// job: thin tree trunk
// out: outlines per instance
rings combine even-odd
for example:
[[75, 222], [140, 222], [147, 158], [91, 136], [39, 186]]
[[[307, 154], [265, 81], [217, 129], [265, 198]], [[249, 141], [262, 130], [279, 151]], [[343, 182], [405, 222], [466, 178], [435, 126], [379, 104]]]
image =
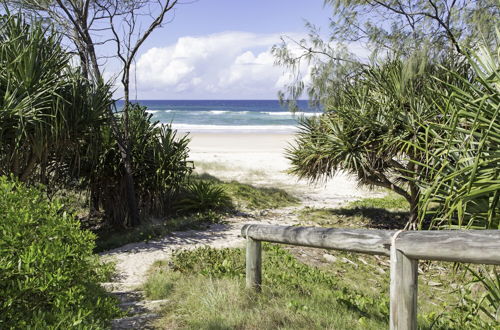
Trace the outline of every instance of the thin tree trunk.
[[129, 118], [128, 113], [130, 105], [129, 94], [129, 70], [125, 66], [124, 70], [122, 82], [124, 86], [124, 140], [124, 146], [120, 149], [125, 171], [125, 179], [128, 209], [128, 215], [130, 219], [130, 226], [136, 226], [140, 224], [139, 208], [136, 196], [135, 185], [133, 174], [133, 169], [130, 152], [132, 148], [129, 131]]
[[19, 178], [21, 182], [26, 182], [32, 173], [36, 166], [36, 163], [37, 159], [34, 153], [32, 152], [31, 151], [30, 156], [28, 162], [25, 168]]
[[409, 184], [410, 188], [410, 197], [408, 201], [410, 205], [410, 216], [407, 224], [404, 228], [410, 230], [415, 230], [417, 229], [417, 225], [419, 212], [418, 213], [419, 190], [414, 183], [410, 182]]

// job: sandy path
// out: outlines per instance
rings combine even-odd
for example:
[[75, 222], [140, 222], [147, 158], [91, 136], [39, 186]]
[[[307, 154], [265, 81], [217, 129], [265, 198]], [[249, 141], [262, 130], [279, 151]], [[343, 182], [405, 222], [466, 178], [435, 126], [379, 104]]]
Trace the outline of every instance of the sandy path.
[[292, 140], [292, 136], [279, 134], [274, 135], [236, 134], [194, 134], [192, 137], [190, 158], [195, 162], [197, 172], [206, 172], [224, 180], [236, 180], [256, 185], [278, 187], [291, 192], [301, 199], [302, 206], [271, 211], [269, 215], [254, 217], [234, 217], [227, 219], [227, 224], [216, 224], [205, 230], [191, 230], [175, 233], [154, 241], [133, 243], [102, 253], [103, 260], [115, 260], [118, 274], [118, 282], [123, 287], [131, 288], [139, 286], [145, 280], [147, 271], [155, 261], [169, 258], [174, 250], [181, 249], [190, 249], [202, 246], [209, 246], [219, 248], [241, 246], [245, 241], [239, 236], [241, 227], [246, 223], [262, 223], [288, 225], [297, 223], [296, 211], [304, 206], [317, 207], [333, 207], [351, 200], [375, 194], [366, 190], [359, 189], [354, 181], [349, 177], [340, 175], [323, 185], [311, 185], [304, 181], [299, 181], [294, 177], [286, 173], [290, 163], [284, 156], [284, 150]]
[[116, 282], [103, 284], [122, 301], [122, 308], [129, 311], [134, 309], [130, 316], [114, 320], [111, 329], [151, 329], [151, 322], [159, 317], [158, 309], [164, 301], [146, 301], [139, 289], [146, 279], [148, 271], [155, 261], [168, 259], [177, 249], [192, 249], [203, 246], [219, 248], [244, 246], [244, 239], [240, 237], [241, 227], [247, 223], [290, 225], [298, 223], [297, 211], [306, 206], [313, 207], [334, 207], [362, 197], [381, 195], [358, 187], [353, 179], [344, 175], [338, 175], [326, 184], [312, 185], [287, 173], [290, 165], [284, 154], [285, 149], [293, 139], [291, 135], [277, 134], [231, 134], [192, 134], [190, 158], [195, 165], [198, 174], [207, 173], [222, 180], [235, 180], [253, 185], [280, 188], [290, 192], [301, 200], [302, 205], [256, 213], [258, 215], [236, 216], [228, 218], [224, 224], [216, 224], [205, 230], [192, 230], [176, 232], [155, 241], [133, 243], [102, 253], [103, 260], [115, 261], [118, 275]]
[[240, 235], [242, 225], [249, 223], [272, 224], [292, 225], [298, 222], [294, 212], [297, 208], [293, 207], [273, 211], [272, 214], [261, 217], [234, 217], [230, 218], [223, 224], [215, 224], [204, 230], [190, 230], [179, 232], [174, 232], [170, 235], [154, 241], [133, 243], [103, 253], [104, 260], [113, 260], [116, 264], [117, 276], [116, 280], [122, 290], [136, 288], [142, 284], [146, 278], [147, 271], [155, 261], [160, 260], [168, 259], [175, 250], [182, 249], [193, 249], [204, 246], [208, 246], [216, 248], [236, 247], [244, 245], [244, 240]]

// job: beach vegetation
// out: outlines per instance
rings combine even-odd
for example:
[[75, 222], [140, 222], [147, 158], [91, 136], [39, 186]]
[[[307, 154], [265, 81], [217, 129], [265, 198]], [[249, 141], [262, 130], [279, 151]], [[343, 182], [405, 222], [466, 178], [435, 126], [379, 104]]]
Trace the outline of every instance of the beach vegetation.
[[427, 172], [423, 170], [421, 164], [427, 161], [424, 143], [433, 137], [420, 133], [425, 131], [424, 123], [439, 123], [443, 118], [438, 109], [438, 101], [445, 102], [432, 97], [432, 90], [444, 89], [446, 84], [462, 85], [463, 81], [457, 76], [452, 76], [443, 66], [453, 67], [454, 72], [467, 78], [469, 65], [453, 57], [440, 64], [432, 64], [419, 59], [391, 60], [362, 69], [352, 77], [350, 81], [338, 84], [324, 104], [325, 110], [324, 114], [315, 118], [309, 118], [304, 120], [296, 137], [296, 144], [287, 151], [292, 164], [291, 172], [297, 175], [314, 181], [332, 177], [340, 171], [353, 174], [361, 185], [382, 187], [389, 189], [405, 198], [409, 205], [408, 227], [416, 228], [419, 214], [418, 206], [420, 195], [420, 189], [417, 180], [425, 180]]
[[[493, 52], [483, 45], [475, 51], [470, 51], [468, 59], [473, 73], [472, 79], [467, 79], [458, 72], [449, 70], [449, 74], [461, 79], [463, 83], [450, 85], [445, 89], [437, 90], [435, 105], [445, 120], [425, 125], [426, 130], [420, 133], [425, 142], [422, 146], [426, 160], [421, 166], [428, 174], [425, 180], [417, 181], [423, 192], [420, 202], [421, 217], [431, 216], [433, 226], [443, 228], [500, 229], [500, 106], [500, 77], [499, 64], [500, 60], [498, 49]], [[419, 126], [426, 124], [419, 121]], [[499, 32], [496, 39], [500, 39]]]
[[219, 184], [229, 196], [234, 209], [237, 210], [260, 210], [285, 207], [299, 204], [299, 199], [283, 189], [271, 187], [253, 185], [239, 182], [235, 180], [227, 181], [220, 180], [218, 178], [207, 173], [203, 173], [201, 174], [193, 175], [191, 180], [208, 180]]
[[215, 211], [221, 211], [230, 209], [232, 206], [231, 199], [222, 185], [211, 181], [199, 180], [195, 180], [184, 187], [184, 196], [178, 199], [175, 204], [175, 209], [180, 212], [187, 212], [206, 211], [210, 210]]
[[46, 329], [51, 328], [99, 329], [108, 327], [110, 319], [119, 315], [116, 301], [105, 293], [98, 283], [109, 279], [110, 268], [101, 264], [93, 254], [95, 236], [91, 232], [82, 230], [78, 221], [69, 213], [65, 211], [63, 205], [57, 200], [48, 201], [43, 191], [35, 188], [29, 188], [19, 181], [1, 176], [0, 181], [0, 211], [2, 218], [0, 225], [0, 294], [2, 298], [0, 305], [0, 327], [5, 329], [16, 328]]
[[378, 198], [365, 198], [347, 203], [345, 206], [334, 208], [320, 208], [308, 207], [302, 208], [299, 212], [299, 219], [302, 225], [338, 228], [361, 228], [384, 229], [396, 229], [400, 228], [406, 224], [410, 215], [408, 211], [408, 202], [402, 197], [394, 193], [388, 193], [386, 196]]
[[[328, 179], [334, 172], [343, 171], [356, 175], [361, 184], [384, 186], [405, 197], [409, 205], [409, 218], [405, 228], [418, 229], [499, 229], [500, 193], [499, 151], [498, 24], [491, 24], [499, 14], [500, 8], [496, 2], [462, 1], [421, 1], [406, 3], [402, 1], [384, 2], [328, 0], [334, 9], [329, 39], [322, 39], [318, 29], [309, 23], [310, 38], [298, 41], [287, 38], [274, 48], [277, 62], [289, 69], [296, 79], [279, 96], [295, 111], [298, 97], [306, 91], [312, 103], [321, 105], [326, 112], [319, 118], [305, 120], [297, 136], [296, 145], [289, 150], [293, 173], [312, 180]], [[475, 303], [491, 300], [470, 298], [470, 291], [461, 290], [464, 304], [457, 306], [459, 320], [476, 320], [478, 324], [456, 323], [457, 328], [489, 328], [498, 326], [498, 270], [493, 268], [488, 271], [472, 271], [465, 266], [468, 277], [481, 284], [486, 296], [497, 302], [479, 307]], [[311, 212], [313, 222], [332, 226], [343, 225], [338, 210], [318, 210]], [[349, 46], [358, 41], [366, 41], [370, 54], [361, 58], [350, 52]], [[300, 76], [300, 68], [305, 60], [312, 68], [308, 86]], [[365, 209], [359, 209], [357, 219], [359, 225], [371, 221]], [[482, 323], [479, 311], [489, 316], [490, 322]], [[347, 208], [342, 214], [353, 211]]]
[[[143, 288], [150, 299], [168, 299], [157, 325], [185, 329], [239, 328], [244, 329], [264, 328], [307, 329], [335, 328], [342, 329], [376, 329], [385, 328], [388, 321], [389, 305], [388, 295], [389, 279], [388, 259], [374, 256], [363, 256], [345, 252], [295, 247], [288, 248], [266, 243], [263, 247], [263, 284], [260, 294], [244, 288], [245, 249], [215, 249], [207, 247], [176, 252], [170, 262], [160, 261], [155, 263]], [[485, 289], [469, 283], [472, 278], [462, 271], [456, 272], [450, 268], [444, 269], [442, 263], [426, 264], [419, 279], [419, 298], [429, 303], [419, 305], [419, 328], [425, 329], [470, 328], [479, 327], [488, 328], [495, 324], [485, 315], [472, 318], [466, 311], [473, 311], [472, 301], [478, 301]], [[471, 301], [467, 306], [461, 298], [461, 291], [453, 288], [458, 282], [471, 291], [468, 296]], [[325, 260], [324, 253], [334, 258]]]
[[[140, 216], [143, 221], [149, 217], [154, 216], [159, 217], [173, 212], [173, 202], [192, 170], [192, 164], [187, 160], [189, 137], [186, 135], [178, 136], [176, 131], [172, 129], [170, 125], [161, 125], [156, 121], [152, 121], [152, 115], [147, 113], [146, 109], [138, 105], [134, 105], [129, 112], [129, 139], [134, 142], [130, 154], [135, 165], [133, 176], [137, 197], [140, 207]], [[128, 216], [126, 179], [124, 175], [125, 164], [120, 154], [120, 148], [109, 127], [103, 127], [99, 140], [93, 143], [93, 149], [95, 157], [89, 158], [80, 163], [79, 179], [92, 187], [91, 200], [93, 213], [103, 211], [106, 225], [116, 228], [126, 228], [133, 227], [132, 219]], [[118, 124], [125, 124], [122, 120]]]
[[[312, 103], [319, 103], [325, 111], [321, 117], [304, 119], [294, 145], [289, 151], [289, 157], [292, 162], [291, 172], [314, 181], [328, 178], [340, 171], [354, 174], [362, 185], [386, 187], [406, 198], [409, 204], [410, 217], [406, 227], [416, 229], [422, 219], [429, 216], [428, 206], [436, 202], [439, 197], [424, 206], [421, 202], [421, 194], [437, 170], [451, 154], [443, 152], [444, 142], [465, 114], [454, 115], [449, 105], [461, 98], [460, 110], [468, 102], [478, 103], [482, 96], [491, 95], [491, 103], [495, 104], [498, 94], [493, 77], [486, 74], [496, 71], [498, 59], [491, 56], [485, 63], [472, 54], [497, 53], [498, 41], [495, 25], [487, 24], [485, 19], [495, 17], [499, 12], [498, 4], [486, 2], [484, 7], [474, 2], [421, 1], [410, 5], [400, 1], [386, 4], [363, 1], [326, 1], [334, 7], [329, 41], [322, 39], [312, 24], [308, 24], [310, 34], [308, 39], [297, 41], [284, 38], [283, 43], [273, 48], [277, 61], [297, 77], [280, 96], [294, 110], [295, 101], [304, 91], [308, 93]], [[359, 58], [349, 51], [349, 42], [363, 40], [368, 42], [369, 56]], [[304, 60], [313, 67], [310, 82], [306, 87], [300, 77], [300, 67]], [[461, 148], [469, 156], [476, 151], [480, 138], [469, 134], [473, 147]], [[495, 122], [494, 105], [480, 132], [485, 131], [487, 124]], [[468, 106], [470, 119], [479, 114], [480, 105], [475, 108]], [[390, 26], [377, 20], [378, 14], [390, 21]], [[492, 174], [489, 179], [498, 180], [498, 174]], [[426, 200], [430, 201], [428, 188]], [[490, 215], [496, 213], [489, 207]]]
[[70, 55], [60, 45], [60, 38], [53, 28], [44, 26], [41, 22], [26, 23], [21, 15], [0, 15], [0, 139], [0, 174], [13, 175], [24, 182], [38, 182], [46, 184], [64, 181], [70, 173], [77, 171], [77, 166], [82, 156], [91, 151], [84, 147], [98, 135], [98, 127], [103, 124], [105, 111], [111, 104], [109, 85], [102, 84], [92, 85], [70, 65]]
[[[106, 50], [105, 63], [112, 56], [120, 65], [117, 75], [123, 88], [124, 104], [120, 116], [115, 116], [112, 107], [107, 107], [108, 116], [106, 118], [110, 136], [118, 147], [122, 165], [120, 185], [127, 201], [120, 201], [119, 213], [126, 212], [125, 221], [121, 221], [127, 226], [137, 226], [143, 218], [141, 213], [142, 209], [140, 192], [137, 192], [134, 177], [137, 173], [136, 164], [133, 157], [134, 149], [141, 147], [134, 145], [132, 134], [133, 124], [130, 112], [134, 111], [135, 107], [130, 100], [130, 74], [138, 51], [154, 30], [160, 27], [168, 15], [177, 4], [178, 0], [153, 2], [140, 0], [118, 1], [80, 1], [74, 0], [50, 2], [44, 1], [35, 1], [16, 0], [12, 1], [2, 1], [5, 11], [13, 10], [20, 11], [32, 23], [47, 21], [59, 31], [58, 35], [62, 38], [79, 60], [78, 73], [91, 84], [95, 86], [102, 85], [104, 81], [100, 53], [96, 50], [106, 43]], [[109, 37], [105, 42], [97, 41], [101, 39], [103, 33], [107, 33]], [[112, 214], [111, 219], [116, 220], [119, 215]], [[139, 24], [138, 17], [143, 17]]]
[[[23, 182], [44, 184], [48, 197], [58, 195], [58, 191], [72, 191], [76, 194], [84, 193], [90, 195], [86, 199], [89, 220], [101, 217], [105, 225], [111, 227], [130, 227], [134, 224], [130, 215], [127, 187], [126, 164], [123, 160], [120, 142], [115, 138], [113, 130], [125, 128], [125, 116], [119, 112], [110, 112], [114, 106], [109, 85], [89, 82], [70, 62], [70, 54], [62, 48], [60, 35], [51, 27], [35, 21], [28, 24], [21, 15], [1, 16], [0, 35], [1, 40], [0, 49], [0, 136], [2, 140], [0, 147], [0, 174], [13, 175]], [[168, 125], [161, 125], [153, 120], [144, 107], [130, 105], [128, 116], [128, 139], [134, 143], [129, 152], [135, 165], [133, 176], [135, 196], [140, 206], [140, 219], [169, 213], [173, 210], [172, 203], [181, 186], [192, 171], [192, 164], [187, 161], [189, 136], [180, 136]]]

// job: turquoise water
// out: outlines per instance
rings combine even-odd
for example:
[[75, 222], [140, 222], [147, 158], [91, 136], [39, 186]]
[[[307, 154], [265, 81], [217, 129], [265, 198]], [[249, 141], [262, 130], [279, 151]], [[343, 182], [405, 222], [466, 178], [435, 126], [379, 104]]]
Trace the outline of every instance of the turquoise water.
[[306, 101], [299, 101], [299, 112], [292, 113], [280, 105], [277, 100], [139, 100], [140, 104], [147, 107], [149, 112], [153, 115], [153, 119], [165, 123], [171, 123], [177, 130], [193, 132], [219, 132], [223, 131], [242, 132], [288, 133], [296, 130], [298, 120], [302, 117], [314, 116], [319, 114], [319, 109], [310, 108]]

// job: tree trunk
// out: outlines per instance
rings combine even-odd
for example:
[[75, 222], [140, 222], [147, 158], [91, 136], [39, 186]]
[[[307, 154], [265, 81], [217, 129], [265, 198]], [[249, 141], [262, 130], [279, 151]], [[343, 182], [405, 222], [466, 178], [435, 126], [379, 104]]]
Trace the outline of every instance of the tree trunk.
[[133, 169], [130, 152], [132, 148], [129, 131], [129, 118], [128, 113], [130, 105], [129, 96], [129, 72], [127, 66], [124, 69], [122, 81], [124, 88], [124, 120], [123, 131], [124, 135], [123, 144], [121, 151], [122, 160], [124, 164], [125, 172], [125, 177], [127, 200], [129, 217], [131, 226], [136, 226], [140, 224], [139, 209], [135, 189], [135, 185], [133, 175]]
[[417, 225], [419, 212], [418, 213], [419, 190], [414, 183], [410, 182], [409, 184], [410, 192], [410, 197], [408, 201], [410, 205], [410, 215], [407, 225], [406, 223], [405, 229], [410, 230], [415, 230], [417, 229]]

